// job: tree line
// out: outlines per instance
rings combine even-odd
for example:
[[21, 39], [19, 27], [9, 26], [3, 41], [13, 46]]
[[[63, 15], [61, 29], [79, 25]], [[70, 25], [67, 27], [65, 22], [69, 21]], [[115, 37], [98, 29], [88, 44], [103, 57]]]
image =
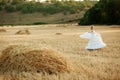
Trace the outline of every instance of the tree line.
[[78, 13], [83, 10], [91, 8], [96, 2], [97, 4], [97, 1], [90, 1], [86, 0], [82, 2], [80, 1], [76, 2], [75, 0], [64, 0], [60, 1], [56, 0], [47, 0], [43, 3], [39, 1], [41, 0], [38, 0], [37, 2], [34, 0], [30, 1], [22, 0], [0, 0], [0, 11], [13, 12], [20, 11], [18, 12], [25, 13], [30, 13], [39, 12], [45, 15], [49, 14], [53, 14], [62, 12], [64, 14], [70, 13], [71, 14]]
[[120, 0], [100, 0], [100, 1], [87, 11], [82, 19], [80, 20], [79, 25], [83, 25], [98, 24], [109, 24], [107, 25], [114, 24], [118, 24], [119, 26], [120, 22]]

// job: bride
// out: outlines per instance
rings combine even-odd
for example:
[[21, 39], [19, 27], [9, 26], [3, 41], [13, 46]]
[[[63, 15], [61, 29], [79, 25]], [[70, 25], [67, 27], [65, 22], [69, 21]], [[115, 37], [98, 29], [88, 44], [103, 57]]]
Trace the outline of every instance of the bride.
[[93, 24], [90, 28], [90, 31], [87, 32], [79, 36], [82, 38], [86, 38], [90, 40], [89, 41], [86, 47], [86, 49], [90, 50], [102, 48], [106, 46], [106, 45], [103, 41], [100, 34], [94, 31], [94, 27]]

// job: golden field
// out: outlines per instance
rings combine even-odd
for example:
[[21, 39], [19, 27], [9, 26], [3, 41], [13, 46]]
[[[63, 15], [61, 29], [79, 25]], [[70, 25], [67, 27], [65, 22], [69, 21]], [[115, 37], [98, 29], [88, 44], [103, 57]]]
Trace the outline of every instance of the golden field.
[[[9, 73], [5, 74], [0, 73], [0, 80], [120, 80], [120, 26], [118, 25], [112, 25], [108, 26], [104, 25], [102, 26], [96, 25], [95, 28], [96, 32], [100, 33], [103, 39], [103, 40], [107, 45], [105, 48], [97, 50], [91, 51], [85, 50], [85, 46], [87, 45], [88, 41], [87, 39], [81, 39], [79, 36], [85, 32], [89, 30], [89, 26], [79, 26], [75, 24], [51, 24], [47, 25], [40, 25], [20, 26], [6, 26], [0, 27], [0, 29], [4, 29], [4, 30], [0, 32], [0, 55], [4, 49], [10, 45], [27, 45], [33, 47], [35, 46], [43, 48], [47, 48], [55, 50], [61, 53], [64, 57], [68, 59], [71, 64], [73, 65], [74, 71], [69, 73], [54, 74], [52, 75], [47, 74], [43, 75], [42, 73], [33, 73], [23, 72], [19, 74], [13, 73], [9, 75]], [[20, 35], [15, 33], [19, 31], [19, 30], [23, 30], [25, 29], [29, 31], [29, 34], [24, 34]]]

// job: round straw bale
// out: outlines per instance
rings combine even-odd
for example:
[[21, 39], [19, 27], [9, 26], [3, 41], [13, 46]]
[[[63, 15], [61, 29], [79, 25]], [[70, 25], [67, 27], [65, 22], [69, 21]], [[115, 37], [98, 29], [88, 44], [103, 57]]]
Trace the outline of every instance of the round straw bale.
[[20, 30], [14, 34], [24, 35], [25, 34], [30, 34], [30, 31], [27, 29], [23, 30]]
[[0, 29], [0, 32], [6, 32], [6, 30], [4, 29]]
[[62, 33], [56, 33], [56, 35], [62, 35]]
[[65, 58], [59, 53], [53, 50], [49, 49], [33, 49], [30, 47], [25, 46], [21, 45], [14, 45], [10, 46], [4, 50], [3, 50], [2, 54], [0, 58], [0, 71], [3, 72], [10, 72], [14, 71], [19, 72], [35, 72], [39, 73], [40, 72], [52, 74], [53, 73], [60, 73], [69, 72], [71, 71], [71, 67], [67, 61], [66, 58]]

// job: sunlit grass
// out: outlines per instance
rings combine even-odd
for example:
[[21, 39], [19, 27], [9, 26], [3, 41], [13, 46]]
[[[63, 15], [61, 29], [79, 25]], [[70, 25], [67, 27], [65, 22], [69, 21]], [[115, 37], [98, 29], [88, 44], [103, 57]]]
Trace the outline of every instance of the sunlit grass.
[[[66, 27], [61, 27], [63, 26], [58, 27], [58, 25], [46, 25], [42, 26], [37, 25], [39, 26], [26, 26], [16, 27], [18, 26], [12, 27], [2, 27], [8, 31], [0, 34], [0, 52], [7, 47], [9, 46], [7, 45], [20, 44], [24, 44], [24, 45], [44, 47], [51, 48], [60, 52], [67, 58], [69, 59], [70, 63], [72, 63], [74, 67], [75, 71], [70, 73], [59, 74], [55, 75], [50, 75], [46, 74], [44, 75], [40, 73], [30, 73], [24, 72], [19, 74], [15, 73], [8, 74], [4, 75], [1, 74], [0, 79], [4, 78], [4, 76], [5, 76], [7, 80], [8, 80], [12, 77], [9, 75], [14, 75], [14, 79], [21, 78], [20, 80], [28, 79], [34, 80], [32, 79], [43, 80], [119, 80], [120, 78], [120, 34], [120, 29], [119, 27], [115, 25], [111, 26], [95, 26], [96, 31], [100, 33], [101, 33], [103, 40], [107, 45], [105, 48], [97, 50], [91, 51], [85, 50], [85, 46], [87, 45], [88, 40], [86, 39], [82, 39], [78, 36], [89, 30], [89, 26], [82, 26], [70, 25], [66, 25]], [[24, 28], [28, 28], [31, 33], [30, 35], [15, 35], [16, 31], [17, 31]], [[61, 35], [56, 35], [56, 33], [61, 33]], [[112, 27], [117, 27], [115, 28]]]

